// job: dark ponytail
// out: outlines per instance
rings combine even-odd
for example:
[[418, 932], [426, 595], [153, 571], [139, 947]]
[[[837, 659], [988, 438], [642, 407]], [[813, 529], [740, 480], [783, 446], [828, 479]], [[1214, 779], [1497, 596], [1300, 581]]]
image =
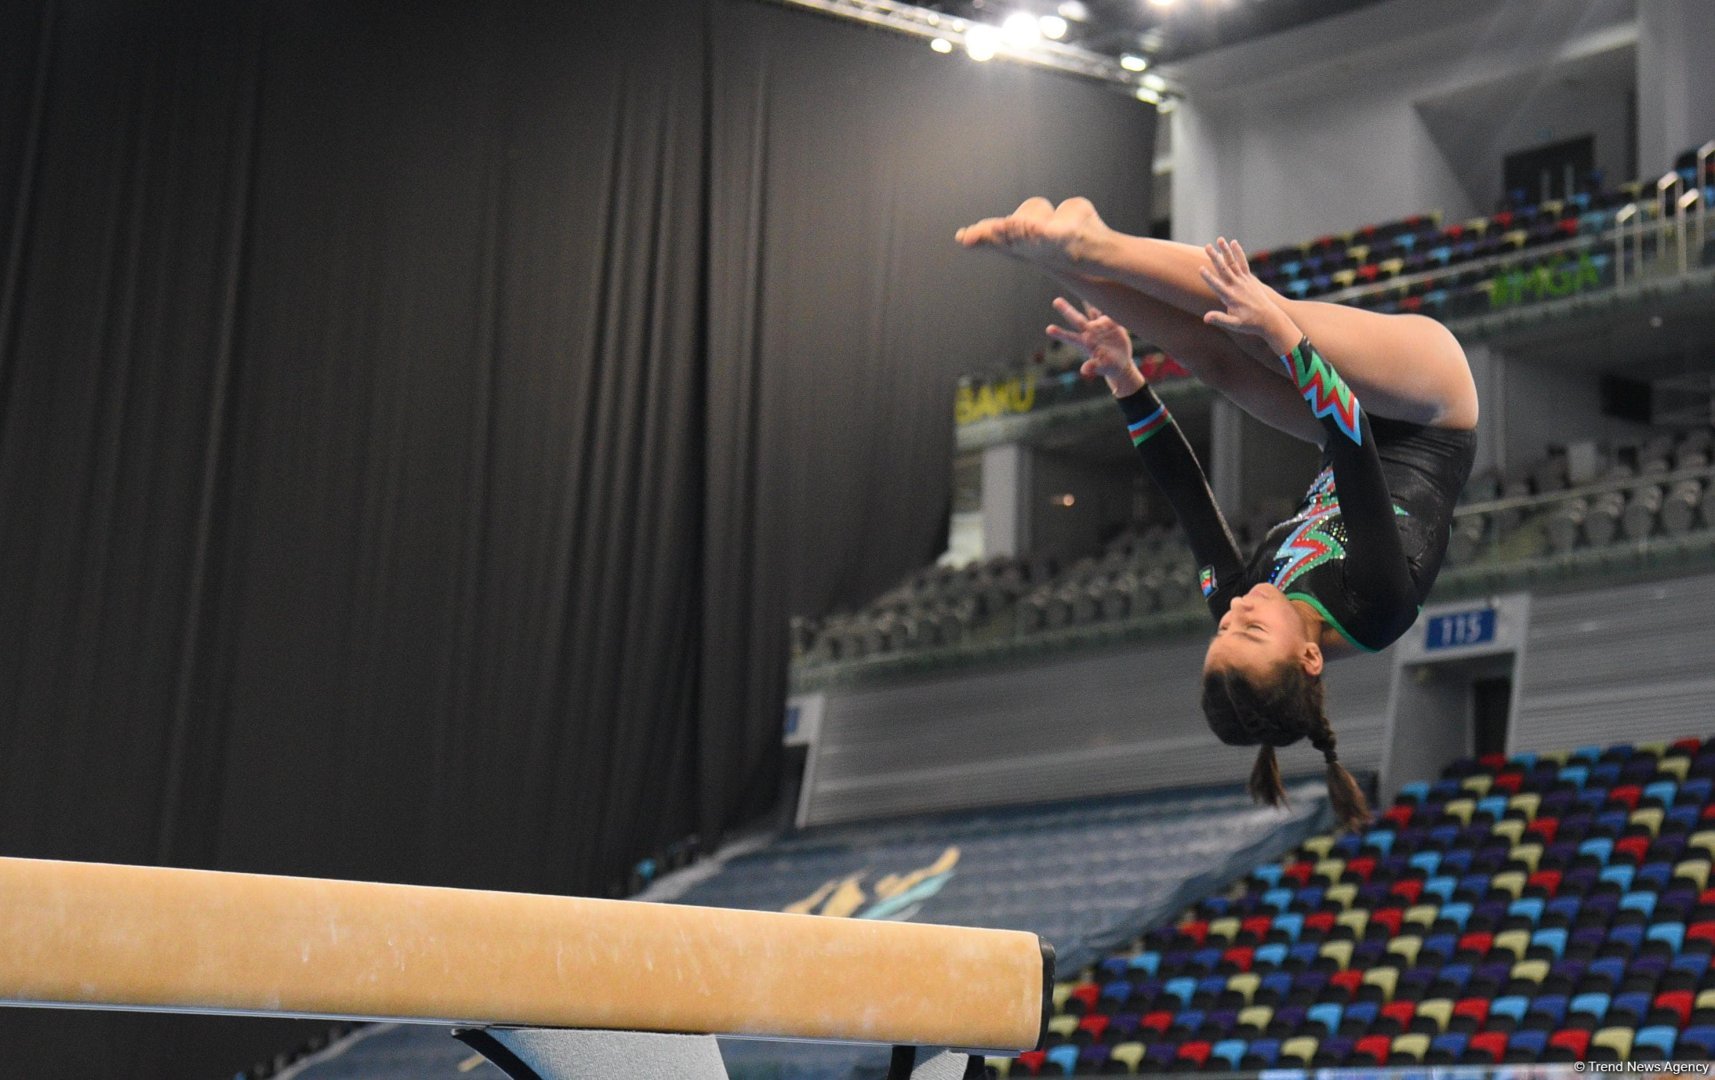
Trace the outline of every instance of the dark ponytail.
[[1369, 807], [1354, 777], [1338, 761], [1334, 734], [1324, 713], [1323, 685], [1319, 676], [1311, 676], [1295, 663], [1287, 664], [1268, 685], [1258, 687], [1242, 674], [1232, 671], [1206, 673], [1202, 702], [1206, 718], [1216, 736], [1229, 745], [1261, 745], [1248, 785], [1249, 794], [1260, 804], [1283, 806], [1287, 797], [1274, 750], [1306, 738], [1323, 754], [1331, 806], [1342, 830], [1355, 830], [1367, 823]]

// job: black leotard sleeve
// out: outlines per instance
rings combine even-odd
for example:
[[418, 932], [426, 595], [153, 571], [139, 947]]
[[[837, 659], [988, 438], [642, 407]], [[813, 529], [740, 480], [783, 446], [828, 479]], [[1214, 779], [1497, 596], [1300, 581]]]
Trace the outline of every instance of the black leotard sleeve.
[[1417, 612], [1417, 597], [1373, 432], [1359, 401], [1334, 368], [1306, 338], [1281, 360], [1327, 435], [1325, 450], [1333, 471], [1339, 507], [1349, 539], [1343, 570], [1346, 587], [1367, 605], [1376, 605], [1382, 610], [1399, 611], [1408, 625]]
[[1217, 620], [1225, 613], [1233, 597], [1242, 594], [1244, 566], [1231, 532], [1215, 501], [1203, 471], [1177, 423], [1149, 386], [1118, 400], [1131, 437], [1146, 470], [1169, 500], [1199, 565], [1203, 592], [1213, 616]]

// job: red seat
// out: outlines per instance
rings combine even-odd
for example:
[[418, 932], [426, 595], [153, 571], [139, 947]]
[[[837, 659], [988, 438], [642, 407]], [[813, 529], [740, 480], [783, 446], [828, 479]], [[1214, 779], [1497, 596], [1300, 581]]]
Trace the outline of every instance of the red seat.
[[1298, 886], [1302, 886], [1307, 883], [1314, 870], [1313, 864], [1306, 862], [1299, 862], [1290, 865], [1283, 869], [1282, 874], [1283, 881], [1289, 880]]
[[1491, 784], [1491, 791], [1503, 791], [1509, 794], [1517, 794], [1523, 782], [1523, 776], [1515, 771], [1498, 775]]
[[1483, 754], [1477, 759], [1477, 763], [1491, 773], [1497, 773], [1507, 765], [1507, 759], [1505, 754], [1497, 753]]
[[1538, 817], [1527, 826], [1527, 832], [1537, 834], [1545, 845], [1553, 843], [1559, 827], [1559, 819], [1555, 817]]
[[1617, 856], [1623, 854], [1628, 856], [1636, 863], [1642, 863], [1646, 856], [1652, 840], [1650, 836], [1632, 836], [1615, 841], [1614, 850]]
[[1480, 1024], [1486, 1020], [1490, 1003], [1487, 998], [1465, 998], [1455, 1002], [1452, 1013], [1457, 1016], [1466, 1016], [1473, 1017]]
[[1715, 944], [1715, 921], [1706, 921], [1689, 925], [1684, 936], [1686, 940], [1703, 940]]
[[1693, 995], [1691, 991], [1670, 991], [1658, 995], [1654, 1003], [1656, 1008], [1671, 1009], [1677, 1014], [1679, 1026], [1683, 1027], [1688, 1024], [1693, 1004]]
[[1241, 932], [1253, 934], [1260, 939], [1266, 937], [1272, 927], [1273, 921], [1272, 916], [1254, 916], [1241, 921]]
[[1334, 926], [1335, 916], [1334, 912], [1320, 911], [1304, 916], [1304, 928], [1316, 930], [1326, 934]]
[[1196, 920], [1178, 924], [1177, 931], [1197, 944], [1202, 945], [1206, 939], [1208, 930], [1208, 921]]
[[1382, 820], [1392, 822], [1398, 827], [1403, 828], [1409, 825], [1415, 812], [1413, 807], [1403, 804], [1399, 804], [1392, 807], [1382, 816]]
[[1346, 990], [1348, 994], [1355, 994], [1362, 982], [1364, 971], [1355, 969], [1350, 969], [1337, 972], [1329, 976], [1328, 982], [1329, 986], [1336, 986]]
[[1483, 1032], [1472, 1036], [1468, 1044], [1468, 1049], [1482, 1052], [1488, 1054], [1493, 1061], [1499, 1062], [1505, 1054], [1508, 1042], [1508, 1034], [1501, 1032]]
[[1384, 1035], [1376, 1035], [1362, 1038], [1357, 1041], [1354, 1052], [1361, 1055], [1367, 1055], [1373, 1058], [1377, 1064], [1384, 1064], [1390, 1054], [1392, 1039]]
[[1206, 1063], [1212, 1050], [1212, 1044], [1206, 1041], [1193, 1041], [1182, 1044], [1179, 1048], [1176, 1056], [1178, 1059], [1191, 1061], [1200, 1067]]
[[1705, 805], [1700, 815], [1701, 820], [1715, 819], [1715, 801]]
[[1415, 1015], [1415, 1002], [1409, 1001], [1394, 1001], [1382, 1006], [1380, 1013], [1383, 1017], [1395, 1020], [1401, 1025], [1402, 1029], [1408, 1029]]
[[1422, 893], [1424, 883], [1420, 880], [1414, 879], [1404, 879], [1394, 883], [1390, 890], [1390, 894], [1402, 897], [1409, 903], [1416, 904]]
[[1527, 887], [1542, 887], [1552, 897], [1558, 890], [1562, 877], [1562, 872], [1555, 870], [1543, 870], [1531, 873], [1527, 879]]
[[1403, 911], [1398, 908], [1385, 908], [1372, 911], [1369, 921], [1370, 926], [1381, 925], [1387, 927], [1391, 935], [1397, 935], [1400, 931], [1403, 919]]
[[1111, 1017], [1101, 1014], [1093, 1014], [1083, 1018], [1077, 1028], [1089, 1033], [1094, 1040], [1099, 1041], [1111, 1022]]
[[1222, 962], [1234, 964], [1240, 971], [1250, 971], [1253, 962], [1254, 948], [1249, 946], [1239, 946], [1225, 950], [1222, 955]]
[[1016, 1064], [1010, 1072], [1016, 1076], [1021, 1066], [1030, 1075], [1039, 1075], [1045, 1060], [1046, 1052], [1041, 1050], [1035, 1050], [1020, 1054], [1016, 1060]]
[[1610, 789], [1608, 793], [1608, 801], [1622, 803], [1628, 811], [1635, 810], [1643, 792], [1637, 785], [1621, 785]]
[[1671, 744], [1671, 750], [1679, 751], [1694, 757], [1700, 750], [1703, 744], [1700, 740], [1693, 738], [1677, 740]]
[[1167, 1010], [1157, 1010], [1144, 1014], [1140, 1019], [1140, 1027], [1152, 1030], [1158, 1033], [1164, 1033], [1172, 1027], [1174, 1016], [1174, 1012]]
[[1584, 1060], [1592, 1032], [1581, 1030], [1569, 1029], [1556, 1032], [1550, 1036], [1548, 1043], [1550, 1047], [1560, 1047], [1570, 1050], [1577, 1060]]
[[1371, 857], [1361, 857], [1349, 860], [1346, 864], [1345, 873], [1356, 875], [1363, 881], [1367, 883], [1375, 868], [1375, 860]]
[[1484, 955], [1488, 953], [1492, 946], [1493, 936], [1492, 932], [1470, 932], [1461, 936], [1458, 941], [1458, 951], [1472, 951]]

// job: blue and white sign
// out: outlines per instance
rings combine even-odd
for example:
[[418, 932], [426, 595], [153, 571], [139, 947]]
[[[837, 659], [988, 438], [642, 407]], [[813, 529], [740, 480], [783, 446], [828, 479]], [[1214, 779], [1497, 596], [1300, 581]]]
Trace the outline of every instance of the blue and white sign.
[[1425, 650], [1430, 652], [1452, 648], [1460, 648], [1491, 643], [1496, 637], [1496, 613], [1494, 608], [1484, 608], [1438, 614], [1427, 621]]

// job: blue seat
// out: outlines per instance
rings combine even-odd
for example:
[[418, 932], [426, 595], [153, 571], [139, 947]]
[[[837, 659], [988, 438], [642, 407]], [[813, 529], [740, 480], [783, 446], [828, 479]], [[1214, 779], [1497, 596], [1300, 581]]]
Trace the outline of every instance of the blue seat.
[[1520, 917], [1528, 919], [1533, 925], [1539, 922], [1547, 903], [1543, 899], [1536, 897], [1525, 897], [1510, 903], [1507, 910], [1509, 917]]
[[1602, 761], [1592, 766], [1590, 770], [1590, 785], [1605, 788], [1610, 788], [1616, 785], [1620, 778], [1624, 766], [1620, 762], [1612, 761]]
[[1634, 1052], [1641, 1047], [1652, 1047], [1660, 1050], [1665, 1058], [1671, 1061], [1678, 1036], [1677, 1028], [1666, 1025], [1655, 1025], [1639, 1029], [1634, 1036], [1633, 1045]]
[[1700, 1025], [1687, 1028], [1680, 1032], [1677, 1043], [1677, 1050], [1683, 1056], [1688, 1056], [1692, 1052], [1698, 1052], [1706, 1057], [1715, 1056], [1715, 1026]]
[[1133, 970], [1152, 976], [1158, 974], [1161, 961], [1161, 955], [1154, 951], [1146, 951], [1130, 958], [1130, 965]]
[[1362, 847], [1374, 847], [1385, 856], [1391, 852], [1395, 839], [1395, 833], [1390, 830], [1372, 830], [1363, 835]]
[[1528, 751], [1521, 751], [1513, 753], [1509, 759], [1510, 763], [1521, 767], [1527, 772], [1537, 765], [1539, 758], [1537, 753]]
[[1550, 1032], [1537, 1030], [1539, 1031], [1518, 1031], [1511, 1034], [1508, 1039], [1508, 1052], [1521, 1051], [1529, 1056], [1529, 1060], [1534, 1061], [1540, 1059], [1547, 1047]]
[[1261, 866], [1251, 872], [1251, 879], [1268, 887], [1277, 887], [1282, 879], [1283, 867], [1277, 864]]
[[1346, 833], [1339, 836], [1329, 850], [1332, 857], [1349, 859], [1358, 855], [1362, 845], [1361, 839], [1355, 834]]
[[1529, 1005], [1529, 999], [1519, 995], [1510, 995], [1494, 999], [1490, 1006], [1489, 1017], [1506, 1016], [1511, 1018], [1515, 1021], [1522, 1021]]
[[1076, 1072], [1080, 1048], [1072, 1044], [1064, 1044], [1048, 1050], [1045, 1056], [1045, 1063], [1061, 1069], [1061, 1075], [1072, 1076]]
[[1409, 866], [1423, 871], [1427, 877], [1435, 874], [1442, 857], [1441, 853], [1436, 851], [1420, 851], [1410, 855]]
[[1210, 947], [1196, 950], [1192, 954], [1192, 962], [1197, 970], [1207, 972], [1215, 970], [1221, 962], [1224, 950], [1217, 947]]
[[1444, 919], [1452, 921], [1461, 929], [1465, 927], [1471, 914], [1471, 904], [1464, 902], [1452, 902], [1442, 905], [1437, 914], [1437, 920]]
[[1197, 992], [1218, 995], [1225, 991], [1228, 981], [1228, 976], [1218, 974], [1197, 980]]
[[1673, 826], [1687, 832], [1695, 831], [1700, 821], [1702, 803], [1675, 805], [1668, 810], [1664, 819], [1664, 826]]
[[1439, 876], [1457, 877], [1462, 876], [1470, 871], [1473, 860], [1473, 852], [1467, 848], [1447, 852], [1442, 859], [1439, 869]]
[[1560, 770], [1559, 778], [1562, 782], [1569, 783], [1581, 788], [1587, 783], [1589, 774], [1586, 766], [1569, 764]]
[[1715, 782], [1707, 777], [1690, 777], [1680, 784], [1678, 788], [1678, 800], [1698, 805], [1706, 804], [1715, 790]]
[[1452, 877], [1432, 877], [1425, 881], [1420, 897], [1434, 897], [1443, 904], [1451, 900], [1457, 884]]
[[1604, 864], [1608, 863], [1611, 857], [1613, 848], [1613, 841], [1606, 838], [1592, 838], [1579, 843], [1577, 850], [1578, 855], [1582, 856], [1587, 855], [1592, 856], [1599, 862]]
[[1504, 818], [1508, 808], [1508, 798], [1504, 796], [1486, 796], [1477, 802], [1475, 810], [1479, 814], [1488, 814], [1493, 820], [1498, 821]]
[[1310, 1007], [1307, 1011], [1306, 1016], [1307, 1021], [1322, 1024], [1328, 1033], [1332, 1034], [1338, 1032], [1340, 1026], [1343, 1010], [1341, 1005], [1333, 1003], [1320, 1003]]
[[1646, 785], [1642, 793], [1642, 798], [1646, 800], [1653, 799], [1658, 800], [1665, 806], [1672, 806], [1677, 793], [1677, 784], [1670, 780], [1653, 781]]
[[1685, 928], [1684, 924], [1676, 922], [1670, 923], [1656, 923], [1649, 926], [1646, 933], [1646, 940], [1665, 942], [1676, 956], [1684, 945]]
[[1569, 1007], [1569, 1012], [1575, 1014], [1582, 1013], [1590, 1015], [1599, 1023], [1606, 1015], [1611, 1004], [1611, 996], [1605, 993], [1582, 993], [1572, 998]]
[[1467, 875], [1459, 879], [1458, 889], [1481, 896], [1488, 891], [1492, 878], [1489, 874], [1476, 873]]
[[1430, 1049], [1431, 1053], [1448, 1053], [1456, 1060], [1464, 1053], [1468, 1040], [1468, 1036], [1458, 1033], [1446, 1033], [1434, 1037], [1431, 1042]]
[[1427, 800], [1430, 792], [1430, 784], [1426, 782], [1414, 782], [1402, 786], [1399, 790], [1396, 801], [1420, 804]]
[[1563, 928], [1541, 928], [1532, 932], [1531, 939], [1531, 947], [1543, 947], [1552, 951], [1553, 955], [1557, 958], [1564, 954], [1567, 938], [1567, 930]]
[[1123, 1003], [1130, 997], [1132, 990], [1132, 985], [1130, 981], [1125, 979], [1117, 979], [1103, 985], [1100, 998], [1118, 1003]]
[[1618, 834], [1623, 833], [1630, 822], [1630, 812], [1624, 809], [1603, 810], [1597, 815], [1596, 824], [1602, 831]]
[[1285, 912], [1292, 904], [1294, 897], [1293, 890], [1286, 888], [1274, 888], [1266, 891], [1262, 897], [1262, 904], [1278, 912]]
[[1345, 1006], [1344, 1015], [1344, 1021], [1360, 1023], [1367, 1027], [1374, 1024], [1378, 1018], [1380, 1007], [1378, 1003], [1369, 1001], [1360, 1001]]
[[1541, 995], [1532, 1000], [1526, 1014], [1542, 1015], [1550, 1019], [1557, 1028], [1562, 1023], [1567, 1015], [1568, 1005], [1567, 995]]
[[1647, 864], [1638, 870], [1634, 880], [1634, 887], [1639, 888], [1647, 887], [1653, 890], [1663, 890], [1672, 879], [1673, 869], [1671, 864], [1664, 862]]
[[1177, 1000], [1182, 1008], [1187, 1007], [1196, 989], [1196, 980], [1188, 977], [1180, 977], [1169, 980], [1164, 986], [1162, 993]]
[[1131, 962], [1132, 958], [1123, 956], [1105, 958], [1099, 966], [1102, 973], [1109, 980], [1123, 978], [1129, 974], [1132, 969]]
[[1289, 912], [1275, 917], [1272, 923], [1272, 929], [1286, 934], [1290, 940], [1296, 940], [1302, 931], [1304, 917], [1301, 913]]
[[1437, 848], [1445, 849], [1455, 842], [1459, 834], [1461, 826], [1455, 824], [1445, 824], [1432, 827], [1427, 838], [1431, 845]]
[[1587, 745], [1574, 749], [1568, 756], [1568, 761], [1582, 761], [1588, 763], [1593, 763], [1602, 757], [1603, 747], [1595, 745]]
[[1439, 978], [1458, 988], [1463, 989], [1470, 980], [1473, 973], [1472, 965], [1463, 963], [1446, 964], [1439, 973]]
[[1279, 971], [1272, 971], [1263, 975], [1259, 988], [1262, 991], [1269, 991], [1281, 997], [1290, 994], [1292, 988], [1293, 978], [1290, 973]]
[[1676, 954], [1670, 962], [1670, 969], [1677, 972], [1683, 972], [1699, 978], [1708, 970], [1709, 964], [1708, 957], [1700, 952]]
[[1614, 998], [1609, 1010], [1624, 1017], [1626, 1023], [1635, 1025], [1643, 1021], [1650, 1011], [1652, 996], [1649, 992], [1636, 991], [1619, 994]]
[[1574, 921], [1582, 908], [1582, 899], [1576, 895], [1571, 896], [1557, 896], [1550, 900], [1545, 908], [1547, 914], [1560, 916]]
[[1587, 809], [1593, 814], [1600, 812], [1607, 800], [1609, 784], [1601, 782], [1593, 776], [1589, 784], [1579, 792], [1577, 801], [1579, 805]]
[[1280, 1046], [1280, 1039], [1264, 1038], [1251, 1041], [1248, 1045], [1246, 1056], [1255, 1058], [1261, 1061], [1265, 1067], [1274, 1065], [1278, 1059]]
[[1187, 1009], [1179, 1012], [1175, 1015], [1173, 1023], [1175, 1027], [1179, 1027], [1193, 1032], [1204, 1023], [1205, 1011], [1196, 1009]]
[[1243, 1040], [1233, 1039], [1227, 1039], [1216, 1043], [1211, 1050], [1210, 1060], [1219, 1059], [1225, 1062], [1231, 1069], [1237, 1069], [1246, 1051], [1246, 1044]]
[[1616, 864], [1603, 867], [1599, 875], [1599, 880], [1618, 884], [1622, 892], [1630, 890], [1635, 873], [1634, 867], [1623, 864]]
[[1417, 961], [1421, 966], [1432, 959], [1444, 963], [1452, 958], [1457, 942], [1453, 934], [1432, 934], [1423, 938]]
[[[1626, 968], [1626, 961], [1619, 957], [1603, 957], [1591, 962], [1587, 970], [1588, 975], [1604, 977], [1613, 985], [1617, 986], [1623, 981]], [[1633, 927], [1638, 933], [1635, 940], [1629, 942], [1630, 946], [1634, 951], [1641, 938], [1641, 928]], [[1624, 927], [1616, 929], [1629, 929]]]
[[1312, 942], [1293, 944], [1288, 951], [1288, 959], [1299, 961], [1307, 965], [1314, 964], [1319, 955], [1320, 945]]
[[1323, 901], [1326, 890], [1320, 886], [1308, 886], [1297, 891], [1296, 900], [1311, 909], [1319, 908]]
[[1656, 892], [1627, 892], [1620, 900], [1620, 909], [1640, 912], [1647, 917], [1653, 914], [1657, 899]]

